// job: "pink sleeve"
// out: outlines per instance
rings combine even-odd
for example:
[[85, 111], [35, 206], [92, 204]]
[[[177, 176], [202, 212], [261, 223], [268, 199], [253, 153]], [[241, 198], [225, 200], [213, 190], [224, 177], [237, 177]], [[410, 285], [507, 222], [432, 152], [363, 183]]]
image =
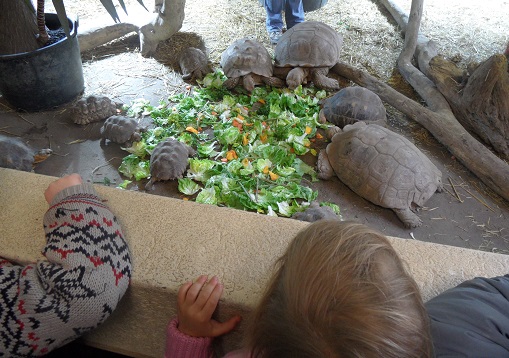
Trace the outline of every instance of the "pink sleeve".
[[167, 336], [165, 358], [210, 358], [214, 356], [211, 348], [212, 338], [208, 337], [192, 337], [182, 333], [177, 329], [178, 322], [176, 318], [171, 320], [167, 328]]

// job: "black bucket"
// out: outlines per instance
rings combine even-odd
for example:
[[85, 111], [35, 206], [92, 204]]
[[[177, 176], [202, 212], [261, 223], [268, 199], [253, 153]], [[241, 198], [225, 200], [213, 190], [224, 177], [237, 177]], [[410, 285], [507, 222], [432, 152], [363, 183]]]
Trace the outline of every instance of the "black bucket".
[[[328, 0], [303, 0], [303, 4], [304, 12], [308, 12], [316, 10], [326, 5]], [[264, 0], [259, 0], [259, 2], [263, 7], [264, 5]]]
[[[71, 37], [31, 52], [11, 55], [0, 55], [0, 92], [7, 102], [15, 108], [28, 111], [35, 111], [49, 109], [70, 102], [84, 91], [84, 81], [82, 65], [77, 33], [78, 21], [69, 20]], [[57, 29], [61, 27], [57, 14], [45, 14], [47, 28], [52, 29]]]

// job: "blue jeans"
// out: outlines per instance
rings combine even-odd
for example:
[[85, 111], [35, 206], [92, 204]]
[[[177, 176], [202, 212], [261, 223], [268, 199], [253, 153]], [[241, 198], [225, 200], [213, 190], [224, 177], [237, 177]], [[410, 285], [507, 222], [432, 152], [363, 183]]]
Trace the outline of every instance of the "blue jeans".
[[266, 12], [266, 25], [268, 33], [275, 31], [282, 30], [283, 26], [282, 12], [285, 11], [286, 28], [289, 29], [296, 24], [304, 21], [304, 13], [302, 0], [265, 0], [264, 5]]

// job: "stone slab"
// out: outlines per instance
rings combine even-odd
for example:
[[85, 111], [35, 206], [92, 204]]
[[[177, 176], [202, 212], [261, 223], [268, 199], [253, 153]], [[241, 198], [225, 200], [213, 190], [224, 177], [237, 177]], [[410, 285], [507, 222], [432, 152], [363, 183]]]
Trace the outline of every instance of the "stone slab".
[[[97, 190], [120, 220], [133, 257], [133, 271], [132, 284], [118, 308], [104, 324], [84, 338], [85, 342], [93, 346], [135, 357], [161, 357], [164, 350], [166, 324], [175, 313], [177, 291], [181, 284], [202, 274], [217, 275], [225, 286], [222, 302], [217, 313], [219, 320], [234, 313], [248, 314], [259, 298], [274, 262], [284, 251], [288, 242], [306, 223], [290, 219], [271, 217], [254, 213], [202, 204], [144, 193], [96, 185]], [[43, 258], [40, 252], [44, 245], [42, 218], [47, 208], [43, 193], [54, 177], [0, 168], [0, 256], [24, 262], [32, 262]], [[478, 276], [494, 276], [508, 273], [509, 256], [407, 239], [389, 238], [406, 263], [419, 285], [426, 300], [466, 279]], [[228, 351], [237, 347], [242, 328], [242, 323], [237, 332], [218, 342], [217, 352]]]

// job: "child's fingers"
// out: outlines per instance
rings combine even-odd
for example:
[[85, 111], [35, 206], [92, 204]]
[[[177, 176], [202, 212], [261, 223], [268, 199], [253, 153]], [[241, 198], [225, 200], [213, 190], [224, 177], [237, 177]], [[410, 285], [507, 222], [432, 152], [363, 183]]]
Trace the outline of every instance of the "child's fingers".
[[191, 286], [187, 291], [186, 296], [186, 300], [194, 303], [199, 294], [207, 280], [207, 276], [206, 275], [202, 275], [197, 278], [197, 279]]
[[233, 330], [238, 324], [241, 320], [241, 316], [235, 316], [226, 321], [221, 323], [217, 322], [216, 323], [213, 327], [211, 336], [213, 337], [217, 337], [225, 334]]
[[182, 306], [185, 301], [187, 293], [189, 289], [193, 284], [193, 282], [187, 282], [180, 286], [177, 296], [177, 301], [179, 306]]
[[218, 303], [223, 291], [223, 285], [217, 282], [214, 286], [212, 291], [210, 293], [207, 300], [203, 303], [203, 306], [202, 311], [207, 315], [212, 316], [218, 304]]
[[[218, 280], [216, 276], [214, 276], [203, 286], [196, 300], [196, 304], [199, 309], [203, 309], [209, 303], [212, 294], [219, 285], [220, 287]], [[217, 300], [216, 302], [212, 304], [214, 305], [214, 309], [217, 304]], [[211, 315], [213, 311], [214, 310], [212, 310]]]

